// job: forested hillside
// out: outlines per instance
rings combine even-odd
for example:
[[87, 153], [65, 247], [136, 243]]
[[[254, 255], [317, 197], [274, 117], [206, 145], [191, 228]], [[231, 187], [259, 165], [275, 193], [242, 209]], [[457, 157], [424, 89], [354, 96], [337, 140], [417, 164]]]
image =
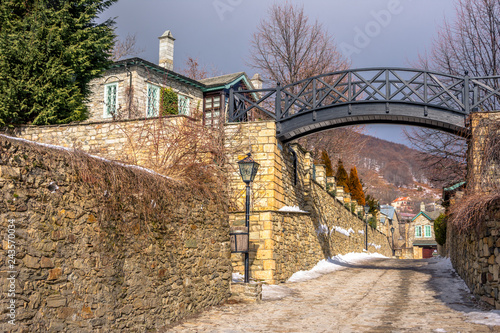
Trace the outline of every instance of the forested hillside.
[[[354, 164], [358, 169], [359, 175], [364, 185], [366, 193], [371, 195], [378, 199], [383, 203], [389, 203], [396, 198], [402, 196], [410, 196], [416, 202], [430, 202], [439, 198], [443, 184], [433, 183], [429, 181], [429, 171], [419, 157], [419, 152], [404, 145], [390, 142], [373, 137], [361, 134], [357, 134], [356, 141], [359, 143], [357, 151], [352, 154], [343, 154], [342, 158], [347, 168]], [[336, 160], [332, 158], [335, 165]]]

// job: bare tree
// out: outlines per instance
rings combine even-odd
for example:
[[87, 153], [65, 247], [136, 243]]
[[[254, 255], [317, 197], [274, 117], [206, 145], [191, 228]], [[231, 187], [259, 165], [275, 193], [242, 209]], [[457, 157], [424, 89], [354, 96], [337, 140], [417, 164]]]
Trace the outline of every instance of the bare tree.
[[267, 19], [261, 20], [251, 42], [250, 65], [262, 74], [265, 80], [271, 80], [272, 84], [279, 82], [284, 85], [299, 81], [306, 78], [317, 75], [346, 69], [350, 63], [337, 49], [332, 37], [318, 21], [311, 23], [304, 12], [304, 8], [285, 2], [284, 4], [276, 3], [269, 8]]
[[124, 40], [116, 40], [114, 47], [112, 51], [111, 58], [113, 61], [117, 61], [126, 57], [131, 56], [135, 56], [145, 51], [143, 48], [138, 48], [136, 44], [136, 34], [130, 35], [129, 33]]
[[[303, 6], [294, 5], [288, 2], [282, 3], [276, 3], [270, 6], [268, 12], [268, 17], [260, 22], [251, 42], [249, 65], [261, 74], [266, 83], [274, 86], [278, 81], [284, 86], [314, 76], [347, 69], [350, 63], [338, 50], [333, 38], [323, 26], [317, 21], [312, 22], [304, 12]], [[350, 139], [355, 135], [349, 130], [344, 129], [340, 130], [330, 130], [317, 135], [311, 135], [300, 140], [301, 145], [315, 152], [317, 158], [322, 150], [326, 150], [330, 156], [343, 155], [350, 150], [344, 148], [352, 146]], [[359, 127], [354, 130], [361, 132], [363, 127]], [[299, 89], [299, 85], [290, 89]]]
[[186, 61], [184, 67], [178, 72], [192, 79], [196, 80], [200, 80], [215, 76], [221, 75], [221, 71], [214, 65], [207, 66], [207, 65], [201, 63], [198, 58], [194, 58], [189, 56]]
[[430, 181], [442, 185], [450, 185], [466, 178], [466, 157], [467, 143], [465, 139], [454, 135], [431, 129], [421, 128], [423, 129], [403, 130], [406, 136], [414, 148], [419, 151], [417, 157], [428, 170], [427, 174]]
[[[456, 20], [452, 22], [446, 21], [434, 41], [431, 50], [423, 55], [420, 55], [416, 65], [423, 68], [454, 75], [463, 75], [467, 73], [471, 76], [494, 76], [500, 74], [500, 0], [456, 0]], [[435, 180], [449, 184], [460, 179], [465, 179], [465, 172], [466, 140], [461, 137], [433, 130], [423, 129], [404, 132], [413, 146], [423, 152], [421, 156], [424, 162], [426, 162]], [[498, 108], [500, 102], [499, 98], [494, 97], [487, 101], [485, 111]], [[499, 80], [487, 80], [486, 84], [498, 89]]]

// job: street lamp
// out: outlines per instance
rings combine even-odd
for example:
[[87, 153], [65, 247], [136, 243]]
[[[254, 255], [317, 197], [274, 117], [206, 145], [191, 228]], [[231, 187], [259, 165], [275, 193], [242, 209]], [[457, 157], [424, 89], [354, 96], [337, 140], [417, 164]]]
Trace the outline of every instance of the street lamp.
[[[254, 179], [257, 173], [259, 166], [259, 164], [253, 160], [249, 152], [246, 157], [238, 162], [241, 177], [243, 181], [246, 185], [246, 196], [245, 219], [245, 226], [247, 230], [247, 233], [249, 233], [249, 222], [250, 200], [250, 184]], [[247, 249], [245, 253], [245, 263], [244, 282], [247, 283], [249, 282], [249, 246], [247, 243]], [[249, 236], [246, 241], [249, 243]]]
[[392, 256], [396, 255], [395, 254], [394, 243], [394, 229], [395, 231], [394, 227], [391, 227], [392, 239]]

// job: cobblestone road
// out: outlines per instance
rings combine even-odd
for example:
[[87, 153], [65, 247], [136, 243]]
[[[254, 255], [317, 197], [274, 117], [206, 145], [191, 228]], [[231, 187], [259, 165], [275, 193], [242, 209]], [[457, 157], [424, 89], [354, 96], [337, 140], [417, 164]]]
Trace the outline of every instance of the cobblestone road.
[[[494, 326], [488, 312], [481, 312], [454, 272], [443, 264], [442, 259], [414, 260], [376, 259], [361, 264], [349, 265], [347, 269], [341, 270], [304, 282], [283, 284], [279, 288], [286, 296], [275, 297], [258, 304], [229, 304], [211, 309], [194, 318], [189, 319], [172, 328], [170, 332], [418, 332], [500, 332], [500, 326]], [[469, 322], [472, 317], [481, 319], [490, 325]]]

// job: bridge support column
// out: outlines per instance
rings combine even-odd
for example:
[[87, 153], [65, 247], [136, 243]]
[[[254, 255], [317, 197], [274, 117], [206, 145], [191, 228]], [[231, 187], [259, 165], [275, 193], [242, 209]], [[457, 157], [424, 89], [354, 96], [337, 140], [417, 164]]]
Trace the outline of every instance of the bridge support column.
[[500, 110], [493, 112], [478, 112], [470, 114], [470, 123], [471, 133], [468, 144], [467, 160], [468, 166], [467, 183], [468, 181], [468, 189], [475, 192], [480, 192], [487, 193], [493, 190], [493, 184], [498, 184], [498, 179], [500, 176], [500, 166], [496, 160], [490, 157], [495, 153], [490, 146], [493, 138], [500, 137]]

